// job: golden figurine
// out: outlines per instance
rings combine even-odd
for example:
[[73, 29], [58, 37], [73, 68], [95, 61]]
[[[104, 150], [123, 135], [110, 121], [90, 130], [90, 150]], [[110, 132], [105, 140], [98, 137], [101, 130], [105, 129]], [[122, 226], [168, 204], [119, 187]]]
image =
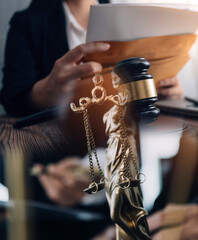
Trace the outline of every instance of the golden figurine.
[[[149, 62], [143, 58], [133, 58], [122, 61], [115, 66], [114, 71], [117, 75], [112, 75], [112, 80], [114, 88], [118, 91], [118, 95], [112, 96], [107, 96], [106, 92], [103, 86], [103, 79], [102, 75], [96, 76], [92, 79], [95, 86], [92, 91], [92, 98], [81, 98], [79, 101], [79, 107], [76, 107], [74, 103], [71, 104], [71, 109], [75, 112], [82, 112], [86, 134], [90, 165], [90, 169], [91, 183], [85, 191], [90, 194], [95, 194], [104, 187], [106, 188], [106, 194], [110, 209], [110, 215], [116, 226], [117, 232], [117, 240], [150, 240], [148, 225], [146, 219], [147, 211], [143, 208], [142, 195], [140, 187], [142, 174], [139, 171], [135, 137], [137, 129], [137, 123], [134, 115], [145, 118], [146, 122], [155, 120], [159, 114], [159, 110], [152, 105], [157, 99], [157, 95], [154, 82], [152, 75], [148, 75], [147, 71], [150, 66]], [[96, 148], [88, 115], [88, 108], [95, 104], [101, 104], [107, 101], [114, 102], [114, 106], [105, 114], [103, 118], [106, 128], [106, 134], [108, 134], [106, 167], [104, 173], [101, 168], [97, 156]], [[101, 175], [101, 179], [99, 183], [95, 181], [92, 153], [94, 154], [99, 171]], [[129, 114], [130, 118], [126, 121], [125, 116], [129, 106], [133, 108], [134, 112]], [[101, 92], [97, 96], [96, 92]], [[131, 103], [133, 105], [127, 105]]]
[[[115, 105], [104, 116], [104, 122], [106, 126], [106, 133], [109, 137], [108, 141], [106, 165], [105, 172], [105, 176], [107, 179], [108, 185], [106, 185], [106, 193], [110, 208], [110, 214], [112, 219], [116, 225], [117, 231], [117, 240], [134, 240], [151, 239], [148, 233], [148, 228], [145, 216], [147, 215], [147, 211], [143, 208], [141, 191], [140, 188], [140, 181], [138, 175], [138, 167], [135, 138], [136, 130], [135, 121], [131, 126], [127, 126], [127, 136], [130, 146], [126, 146], [123, 153], [123, 141], [121, 141], [122, 129], [121, 123], [119, 117], [120, 111], [120, 107]], [[124, 107], [121, 111], [125, 111]]]

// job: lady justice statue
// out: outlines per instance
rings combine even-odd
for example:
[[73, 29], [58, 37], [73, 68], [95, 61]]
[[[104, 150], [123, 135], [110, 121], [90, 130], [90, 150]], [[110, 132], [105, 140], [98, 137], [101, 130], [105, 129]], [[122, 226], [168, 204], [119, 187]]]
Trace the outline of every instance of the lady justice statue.
[[[147, 74], [147, 71], [150, 66], [149, 62], [143, 58], [132, 58], [119, 62], [115, 67], [112, 76], [113, 87], [118, 91], [118, 95], [114, 96], [106, 96], [106, 91], [102, 86], [103, 80], [102, 76], [97, 76], [92, 79], [96, 87], [92, 91], [92, 99], [88, 98], [81, 98], [79, 102], [80, 107], [76, 107], [72, 102], [71, 107], [74, 112], [83, 112], [84, 122], [86, 133], [90, 164], [91, 178], [91, 183], [85, 191], [90, 194], [95, 193], [105, 186], [107, 198], [110, 208], [110, 215], [116, 226], [117, 232], [117, 240], [151, 240], [146, 219], [147, 211], [143, 208], [142, 197], [140, 186], [143, 173], [139, 173], [138, 158], [135, 138], [137, 130], [137, 123], [147, 122], [155, 120], [159, 116], [159, 111], [153, 104], [157, 99], [157, 95], [154, 82], [152, 75]], [[106, 165], [104, 175], [98, 160], [93, 137], [87, 111], [88, 107], [94, 104], [100, 104], [106, 101], [112, 101], [115, 105], [105, 114], [103, 118], [106, 128], [106, 133], [109, 138], [107, 143], [108, 145], [106, 152]], [[100, 183], [96, 183], [94, 176], [93, 163], [91, 155], [92, 150], [94, 153], [101, 177]], [[100, 98], [95, 92], [101, 91]]]

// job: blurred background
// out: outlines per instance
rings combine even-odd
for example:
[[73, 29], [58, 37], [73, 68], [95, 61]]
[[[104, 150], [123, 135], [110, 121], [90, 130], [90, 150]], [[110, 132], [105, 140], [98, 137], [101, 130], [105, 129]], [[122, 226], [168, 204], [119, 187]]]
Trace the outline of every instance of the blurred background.
[[[7, 32], [9, 28], [9, 21], [14, 13], [15, 12], [24, 8], [27, 7], [30, 2], [30, 0], [1, 0], [0, 3], [0, 89], [2, 85], [2, 71], [4, 55], [5, 44], [6, 40]], [[4, 112], [2, 107], [0, 104], [0, 114], [2, 114]]]
[[[1, 0], [0, 3], [0, 89], [2, 85], [2, 71], [4, 59], [4, 52], [6, 39], [8, 28], [9, 30], [9, 21], [14, 13], [15, 12], [24, 8], [27, 7], [30, 2], [30, 0]], [[0, 201], [7, 201], [8, 199], [8, 193], [7, 188], [5, 188], [1, 183], [0, 185]], [[1, 104], [0, 105], [0, 114], [4, 114], [4, 110]]]

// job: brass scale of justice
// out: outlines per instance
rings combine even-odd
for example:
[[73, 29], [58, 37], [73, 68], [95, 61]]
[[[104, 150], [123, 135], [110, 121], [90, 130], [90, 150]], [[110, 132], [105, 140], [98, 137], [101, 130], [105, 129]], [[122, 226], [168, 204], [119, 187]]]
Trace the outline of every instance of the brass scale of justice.
[[[141, 179], [143, 174], [139, 172], [139, 169], [137, 159], [130, 145], [128, 137], [128, 130], [125, 121], [126, 116], [133, 120], [146, 123], [155, 121], [159, 115], [159, 110], [153, 105], [157, 100], [157, 94], [152, 74], [146, 74], [151, 64], [144, 58], [130, 58], [117, 63], [112, 73], [112, 83], [114, 88], [118, 91], [118, 95], [112, 95], [108, 96], [104, 87], [102, 86], [104, 81], [103, 76], [100, 74], [93, 77], [93, 82], [95, 86], [91, 92], [93, 98], [85, 97], [79, 98], [79, 108], [73, 102], [69, 105], [74, 112], [83, 114], [83, 119], [86, 135], [89, 160], [91, 182], [88, 188], [83, 191], [89, 194], [94, 194], [106, 187], [108, 191], [108, 180], [101, 167], [99, 161], [88, 113], [88, 108], [96, 104], [102, 104], [108, 101], [114, 102], [114, 107], [113, 111], [118, 119], [119, 129], [119, 140], [121, 143], [119, 147], [120, 149], [122, 161], [123, 171], [118, 173], [123, 175], [119, 177], [119, 182], [117, 183], [112, 191], [117, 187], [124, 191], [127, 189], [133, 189], [137, 188], [139, 192], [139, 185], [145, 181]], [[142, 230], [142, 235], [131, 232], [130, 228], [118, 220], [112, 219], [112, 220], [121, 227], [120, 234], [117, 235], [117, 239], [151, 239], [148, 233], [148, 226], [144, 224], [146, 231]], [[138, 206], [140, 211], [136, 214], [133, 227], [137, 228], [136, 223], [140, 219], [139, 215], [143, 216], [148, 213], [144, 209], [141, 201]], [[95, 157], [96, 162], [101, 178], [98, 184], [95, 180], [94, 165], [92, 156], [92, 152]], [[134, 172], [130, 167], [130, 161], [133, 163]], [[108, 145], [107, 149], [113, 147]], [[122, 233], [123, 231], [127, 233]]]
[[[95, 86], [91, 92], [92, 98], [87, 97], [83, 97], [79, 99], [79, 108], [73, 103], [69, 104], [73, 112], [79, 113], [83, 113], [83, 118], [84, 124], [87, 140], [87, 144], [90, 166], [90, 173], [91, 183], [88, 188], [83, 191], [89, 194], [94, 194], [101, 190], [105, 187], [105, 178], [97, 156], [97, 152], [89, 118], [88, 112], [88, 108], [95, 104], [102, 104], [107, 101], [110, 101], [120, 107], [119, 115], [119, 119], [122, 126], [121, 137], [122, 142], [124, 151], [125, 145], [129, 145], [126, 134], [127, 132], [124, 120], [123, 109], [127, 104], [127, 103], [132, 101], [136, 101], [137, 106], [135, 108], [141, 113], [145, 115], [142, 121], [150, 122], [156, 120], [159, 114], [159, 110], [154, 106], [152, 104], [157, 101], [157, 94], [154, 81], [152, 75], [145, 74], [150, 66], [149, 62], [143, 58], [132, 58], [120, 62], [115, 66], [114, 71], [112, 75], [113, 86], [119, 91], [118, 95], [111, 95], [107, 96], [105, 88], [102, 86], [104, 82], [103, 76], [100, 74], [94, 76], [92, 80]], [[119, 183], [120, 188], [127, 188], [131, 186], [136, 186], [142, 182], [139, 178], [142, 173], [139, 173], [137, 168], [137, 174], [134, 180], [128, 177], [127, 176], [124, 182]], [[94, 172], [92, 155], [92, 151], [93, 151], [101, 178], [99, 183], [96, 183], [94, 176]], [[147, 105], [146, 112], [141, 112]], [[133, 162], [134, 160], [133, 153], [131, 151], [131, 155]], [[131, 106], [133, 110], [134, 106]], [[145, 116], [148, 114], [150, 116]]]

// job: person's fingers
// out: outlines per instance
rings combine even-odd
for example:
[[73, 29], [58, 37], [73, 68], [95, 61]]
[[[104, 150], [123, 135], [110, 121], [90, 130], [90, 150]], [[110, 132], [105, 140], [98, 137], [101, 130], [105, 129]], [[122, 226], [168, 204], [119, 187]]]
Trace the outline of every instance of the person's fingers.
[[156, 213], [151, 215], [148, 217], [147, 218], [148, 223], [150, 231], [152, 231], [159, 228], [159, 226], [160, 228], [162, 224], [161, 219], [161, 211], [160, 211]]
[[178, 81], [179, 81], [177, 77], [170, 77], [159, 81], [158, 83], [158, 87], [165, 87], [172, 86], [176, 85]]
[[55, 164], [50, 164], [47, 166], [48, 172], [51, 176], [55, 177], [60, 178], [64, 177], [67, 173], [69, 174], [73, 169], [80, 166], [79, 161], [77, 158], [72, 158], [68, 159], [65, 159]]
[[70, 187], [66, 187], [61, 181], [50, 176], [45, 175], [41, 175], [39, 178], [39, 179], [41, 183], [44, 188], [47, 195], [51, 200], [60, 204], [69, 206], [73, 205], [77, 203], [81, 200], [84, 195], [84, 193], [81, 189], [80, 191]]
[[[182, 240], [197, 239], [198, 239], [198, 218], [197, 209], [196, 207], [194, 208], [195, 212], [191, 212], [190, 216], [187, 217], [182, 225]], [[189, 209], [190, 212], [193, 208], [191, 210]]]
[[105, 232], [105, 236], [104, 240], [106, 239], [109, 240], [116, 240], [116, 232], [115, 227], [111, 227], [107, 228], [107, 230]]
[[147, 218], [150, 230], [152, 231], [155, 230], [162, 228], [162, 229], [157, 232], [153, 237], [152, 239], [156, 240], [163, 239], [168, 239], [171, 237], [172, 240], [191, 240], [198, 239], [198, 230], [197, 226], [198, 222], [198, 207], [196, 204], [188, 205], [177, 205], [171, 204], [161, 211], [156, 213], [152, 215]]
[[41, 183], [44, 188], [47, 195], [51, 200], [56, 201], [60, 198], [59, 194], [57, 193], [59, 193], [59, 189], [61, 188], [60, 182], [56, 179], [48, 175], [44, 174], [40, 176], [39, 179]]
[[[88, 175], [84, 173], [79, 174], [75, 174], [75, 171], [81, 171], [81, 167], [77, 158], [66, 159], [57, 163], [58, 164], [51, 164], [47, 166], [48, 171], [47, 171], [50, 176], [56, 178], [60, 181], [61, 181], [63, 185], [67, 186], [67, 187], [75, 189], [77, 191], [83, 191], [85, 187], [86, 188], [89, 183], [89, 177]], [[83, 168], [82, 171], [83, 172]]]
[[158, 229], [162, 227], [171, 226], [183, 222], [187, 213], [187, 205], [182, 205], [168, 204], [164, 209], [153, 214], [148, 217], [147, 218], [150, 231], [153, 231]]
[[54, 200], [59, 199], [60, 201], [61, 195], [61, 191], [70, 191], [73, 195], [72, 191], [76, 194], [75, 198], [81, 198], [84, 194], [83, 190], [88, 186], [89, 182], [89, 176], [84, 174], [78, 175], [75, 174], [76, 169], [80, 168], [79, 158], [67, 158], [55, 164], [49, 164], [47, 167], [47, 175], [44, 174], [40, 179], [41, 182], [44, 186], [47, 191], [49, 197]]
[[88, 61], [90, 62], [88, 62], [78, 65], [72, 69], [74, 70], [72, 71], [71, 71], [67, 74], [67, 78], [70, 79], [80, 79], [94, 74], [99, 73], [102, 71], [102, 65], [100, 63], [94, 62]]
[[71, 63], [75, 62], [76, 63], [80, 61], [88, 54], [91, 54], [97, 52], [103, 52], [107, 51], [110, 47], [110, 44], [101, 42], [91, 42], [93, 43], [82, 44], [73, 49], [64, 55], [60, 60], [63, 62], [67, 63]]
[[164, 96], [176, 98], [181, 97], [183, 93], [183, 90], [180, 82], [178, 78], [176, 77], [172, 77], [161, 80], [157, 84], [157, 91], [159, 95]]
[[92, 75], [98, 73], [100, 73], [102, 70], [102, 66], [100, 63], [94, 62], [87, 62], [82, 64], [74, 66], [70, 66], [70, 68], [65, 68], [64, 71], [60, 71], [57, 78], [59, 84], [63, 90], [65, 85], [67, 87], [65, 91], [66, 93], [68, 90], [68, 84], [70, 83]]
[[68, 172], [68, 170], [64, 169], [66, 168], [59, 170], [61, 169], [57, 167], [56, 164], [49, 164], [47, 168], [48, 169], [47, 172], [50, 177], [50, 178], [54, 178], [57, 182], [58, 181], [62, 182], [63, 185], [68, 186], [74, 186], [74, 181], [73, 177], [70, 176]]
[[170, 96], [175, 97], [173, 96], [178, 97], [182, 96], [183, 92], [182, 88], [181, 88], [177, 86], [173, 87], [165, 88], [158, 88], [157, 91], [159, 95], [170, 97]]
[[187, 221], [188, 221], [193, 218], [197, 218], [198, 220], [198, 205], [196, 204], [189, 204], [187, 208], [185, 220], [184, 218], [185, 223]]
[[176, 226], [178, 227], [174, 227], [161, 230], [152, 236], [152, 240], [169, 240], [167, 239], [176, 240], [182, 240], [181, 237], [182, 237], [181, 234], [181, 226]]
[[180, 221], [181, 216], [178, 221], [178, 216], [182, 215], [183, 216], [185, 214], [186, 210], [186, 206], [184, 205], [182, 205], [168, 204], [164, 209], [157, 212], [147, 217], [149, 227], [150, 231], [153, 231], [167, 225], [173, 224], [176, 222]]
[[62, 170], [63, 169], [71, 169], [75, 167], [80, 166], [80, 158], [76, 157], [68, 157], [66, 158], [61, 160], [57, 163], [55, 164], [56, 168], [55, 170], [58, 172]]

